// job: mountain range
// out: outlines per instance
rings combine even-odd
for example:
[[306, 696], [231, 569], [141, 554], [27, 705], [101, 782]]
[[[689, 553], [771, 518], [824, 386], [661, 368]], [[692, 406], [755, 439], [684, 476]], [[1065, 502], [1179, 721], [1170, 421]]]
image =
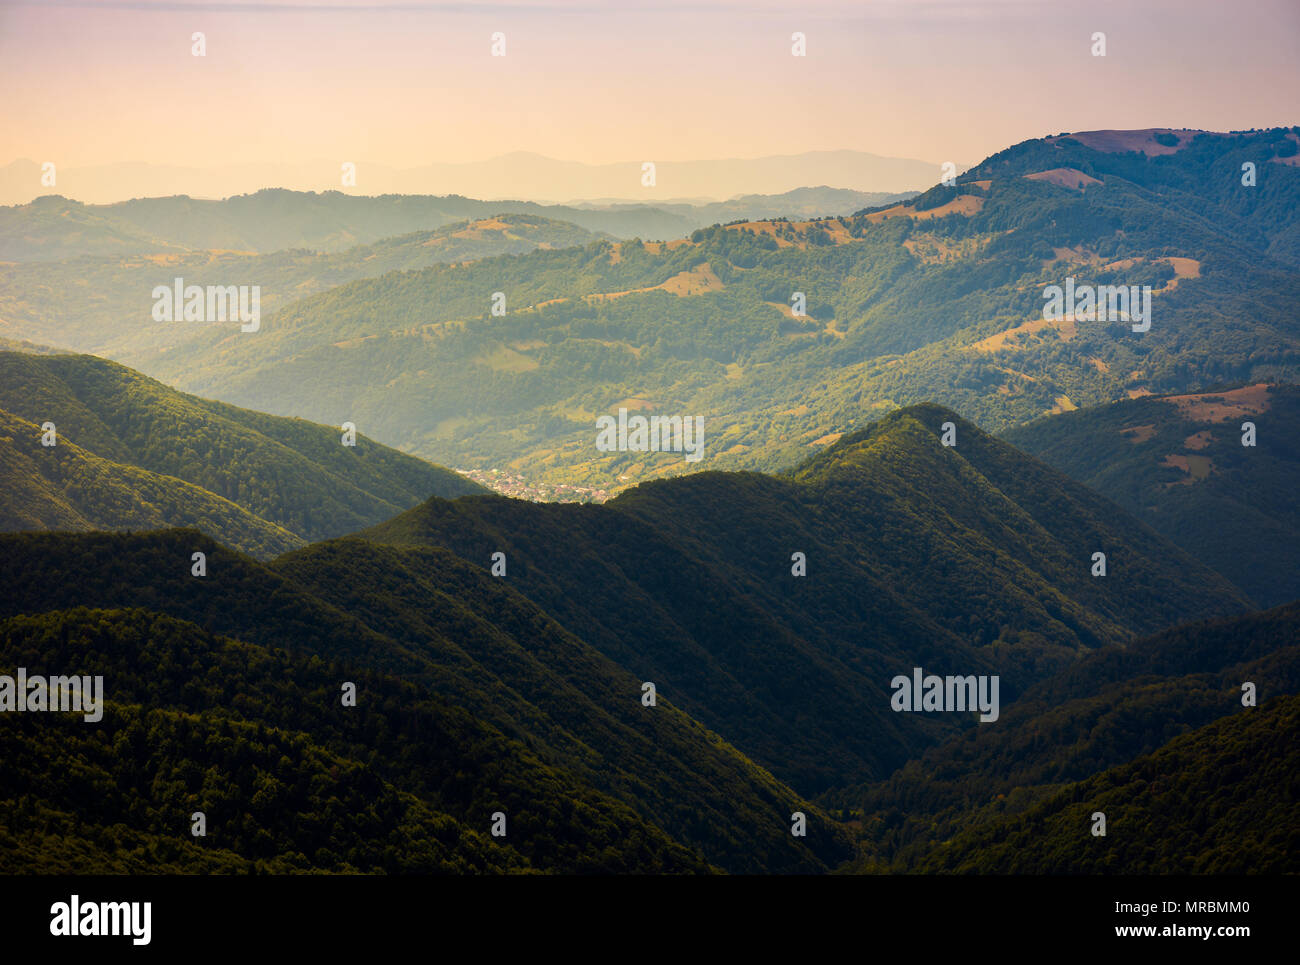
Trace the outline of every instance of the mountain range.
[[[746, 217], [648, 241], [541, 210], [493, 210], [488, 202], [264, 193], [217, 203], [158, 198], [101, 211], [56, 197], [6, 211], [2, 239], [21, 258], [0, 267], [0, 702], [8, 674], [102, 676], [102, 717], [6, 712], [0, 725], [0, 866], [23, 873], [1278, 873], [1298, 870], [1296, 740], [1300, 696], [1295, 507], [1300, 226], [1296, 128], [1229, 134], [1163, 129], [1057, 135], [1012, 146], [949, 184], [827, 218]], [[262, 324], [154, 322], [150, 293], [179, 275], [196, 285], [266, 285]], [[597, 416], [702, 416], [706, 458], [596, 448]], [[1045, 297], [1069, 277], [1071, 294], [1091, 285], [1151, 286], [1150, 315], [1043, 317]], [[437, 463], [617, 489], [602, 503], [542, 503], [504, 497]], [[921, 702], [923, 675], [971, 686], [992, 704]], [[699, 217], [693, 208], [632, 211], [636, 218]], [[605, 195], [593, 215], [624, 217]], [[854, 199], [815, 191], [799, 203]]]
[[[149, 291], [176, 276], [168, 265], [146, 266], [104, 312], [76, 308], [81, 345], [116, 345], [114, 356], [169, 384], [252, 408], [324, 422], [363, 421], [376, 439], [441, 464], [614, 489], [689, 468], [679, 456], [595, 450], [596, 418], [619, 411], [699, 416], [708, 428], [704, 468], [774, 470], [793, 464], [874, 416], [920, 400], [946, 404], [994, 432], [1049, 414], [1147, 394], [1188, 393], [1227, 383], [1297, 381], [1300, 351], [1293, 307], [1300, 298], [1300, 183], [1294, 130], [1245, 133], [1137, 132], [1128, 139], [1056, 136], [1018, 144], [910, 201], [833, 219], [720, 224], [670, 242], [594, 240], [582, 247], [548, 248], [359, 279], [295, 298], [294, 276], [268, 276], [268, 315], [253, 335], [221, 323], [158, 323], [146, 314]], [[0, 304], [10, 337], [57, 342], [50, 326], [82, 265], [67, 264], [40, 285], [19, 265]], [[1045, 318], [1045, 292], [1072, 284], [1150, 287], [1153, 320], [1145, 333], [1123, 319]], [[196, 284], [255, 284], [258, 275], [226, 263], [192, 275]], [[1242, 164], [1255, 164], [1260, 179], [1252, 188], [1241, 184]]]
[[[567, 203], [589, 199], [665, 202], [686, 200], [723, 201], [744, 194], [779, 194], [809, 185], [828, 184], [855, 191], [896, 193], [920, 190], [934, 182], [940, 164], [843, 150], [738, 159], [676, 161], [650, 158], [602, 164], [566, 161], [522, 151], [470, 163], [436, 163], [401, 170], [355, 159], [355, 189], [367, 195], [455, 194], [486, 199], [522, 198], [545, 203]], [[253, 192], [269, 186], [302, 191], [332, 190], [343, 186], [342, 161], [320, 161], [312, 164], [214, 165], [200, 169], [140, 162], [56, 169], [55, 188], [86, 203], [105, 204], [133, 197], [154, 197], [181, 194], [212, 199]], [[19, 159], [0, 167], [0, 204], [24, 204], [49, 191], [42, 183], [42, 166], [31, 159]], [[655, 184], [650, 188], [642, 184], [643, 163], [655, 163]]]
[[[1249, 605], [1233, 586], [1114, 505], [941, 407], [921, 405], [895, 412], [781, 475], [708, 472], [645, 484], [602, 506], [530, 504], [493, 495], [436, 496], [354, 536], [322, 540], [260, 564], [191, 528], [132, 533], [14, 533], [0, 537], [0, 647], [6, 666], [75, 667], [112, 681], [102, 737], [28, 723], [6, 732], [8, 822], [0, 849], [34, 831], [46, 846], [39, 861], [9, 856], [27, 871], [57, 870], [90, 842], [120, 841], [96, 859], [98, 871], [138, 870], [150, 863], [176, 871], [824, 871], [862, 861], [875, 847], [842, 811], [909, 762], [986, 733], [974, 717], [891, 713], [889, 680], [918, 664], [938, 673], [1000, 674], [1009, 724], [987, 731], [1002, 737], [1041, 689], [1061, 686], [1034, 723], [1094, 691], [1085, 669], [1132, 652], [1121, 645], [1179, 621], [1240, 613]], [[182, 451], [189, 422], [155, 415], [184, 404], [209, 417], [239, 411], [177, 395], [101, 359], [7, 354], [7, 380], [103, 449]], [[1202, 646], [1223, 666], [1272, 655], [1293, 637], [1260, 620], [1258, 629], [1230, 631], [1238, 651]], [[331, 430], [299, 425], [299, 436], [255, 458], [231, 459], [229, 475], [242, 500], [258, 499], [243, 483]], [[212, 820], [212, 841], [177, 842], [174, 828], [197, 809]], [[81, 760], [76, 783], [42, 781], [58, 753]], [[339, 706], [338, 689], [356, 683], [364, 715]], [[484, 833], [498, 811], [517, 829], [500, 841]], [[1288, 692], [1295, 680], [1259, 671], [1260, 687]], [[114, 416], [113, 389], [125, 383], [135, 405]], [[103, 425], [78, 425], [79, 407], [93, 403]], [[806, 839], [788, 834], [795, 811], [812, 824]], [[1109, 554], [1106, 578], [1091, 572], [1097, 548]], [[205, 553], [206, 574], [193, 575], [193, 553]], [[956, 446], [942, 444], [945, 422], [956, 429]], [[262, 417], [269, 437], [287, 421]], [[393, 846], [414, 835], [416, 850]]]
[[[1229, 584], [1111, 503], [938, 406], [914, 406], [892, 414], [781, 476], [709, 472], [642, 485], [603, 506], [529, 504], [488, 494], [433, 499], [355, 536], [324, 540], [261, 564], [190, 528], [138, 533], [14, 533], [1, 536], [0, 666], [73, 667], [112, 680], [102, 731], [33, 723], [30, 715], [5, 731], [8, 814], [0, 844], [11, 867], [39, 872], [84, 865], [88, 846], [99, 871], [563, 871], [1043, 870], [1086, 861], [1051, 815], [1081, 794], [1063, 782], [1089, 782], [1120, 834], [1132, 826], [1161, 848], [1123, 851], [1124, 870], [1219, 867], [1258, 811], [1277, 829], [1244, 853], [1270, 868], [1287, 868], [1286, 783], [1251, 782], [1251, 805], [1197, 855], [1172, 846], [1169, 808], [1153, 812], [1136, 799], [1163, 757], [1181, 753], [1177, 794], [1218, 793], [1224, 767], [1252, 752], [1286, 763], [1265, 743], [1281, 698], [1300, 687], [1293, 606], [1242, 618], [1247, 602]], [[968, 716], [891, 713], [890, 679], [916, 665], [937, 673], [999, 674], [1003, 707], [992, 725]], [[1036, 820], [1048, 840], [1033, 853], [997, 850], [998, 836]], [[186, 841], [176, 833], [197, 809], [211, 821], [211, 840]], [[1260, 688], [1259, 711], [1237, 705], [1243, 680]], [[1089, 572], [1093, 546], [1110, 553], [1106, 578]], [[358, 685], [360, 713], [338, 703], [343, 683]], [[1214, 725], [1240, 735], [1207, 745], [1198, 728]], [[504, 841], [484, 832], [499, 811], [511, 824]], [[811, 823], [806, 839], [788, 834], [794, 811]], [[75, 781], [62, 778], [55, 758], [80, 760]], [[794, 575], [790, 546], [802, 547], [805, 575]], [[1218, 614], [1216, 619], [1150, 635], [1157, 628]], [[956, 426], [957, 446], [940, 443], [942, 423]], [[206, 554], [207, 575], [192, 575], [192, 553]]]
[[[844, 816], [859, 821], [863, 844], [856, 870], [1135, 873], [1264, 871], [1296, 838], [1292, 821], [1261, 818], [1261, 809], [1289, 809], [1297, 788], [1289, 775], [1270, 787], [1269, 771], [1286, 768], [1287, 753], [1263, 744], [1245, 747], [1262, 735], [1256, 728], [1284, 727], [1300, 687], [1300, 606], [1294, 603], [1262, 613], [1180, 626], [1122, 647], [1103, 647], [1032, 687], [1006, 712], [1005, 727], [973, 729], [924, 752], [886, 779], [826, 795]], [[1277, 840], [1263, 848], [1258, 833], [1214, 826], [1218, 816], [1236, 808], [1205, 806], [1206, 800], [1254, 796], [1232, 820], [1252, 822], [1263, 838], [1276, 834]], [[1090, 817], [1098, 807], [1105, 813], [1119, 852], [1092, 836]], [[1258, 707], [1242, 705], [1244, 683], [1253, 684]], [[1180, 760], [1173, 747], [1200, 747]], [[1240, 790], [1227, 791], [1224, 783], [1242, 781]]]

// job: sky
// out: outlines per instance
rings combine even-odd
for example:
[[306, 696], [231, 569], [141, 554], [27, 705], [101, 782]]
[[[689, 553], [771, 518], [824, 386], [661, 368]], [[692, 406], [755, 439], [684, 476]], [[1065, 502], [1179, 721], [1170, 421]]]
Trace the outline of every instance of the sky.
[[[0, 2], [0, 165], [21, 157], [74, 167], [134, 161], [193, 166], [344, 158], [402, 168], [433, 162], [468, 162], [519, 150], [590, 163], [751, 157], [848, 148], [897, 157], [974, 162], [1014, 142], [1063, 131], [1164, 126], [1226, 130], [1300, 123], [1299, 0], [1089, 0], [799, 0], [795, 3], [661, 0], [443, 3], [319, 1], [313, 2]], [[206, 36], [206, 57], [193, 57], [191, 35], [200, 30]], [[1092, 34], [1106, 33], [1107, 56], [1091, 56]], [[792, 33], [805, 34], [807, 57], [791, 56]], [[506, 56], [491, 57], [492, 33], [505, 33]]]

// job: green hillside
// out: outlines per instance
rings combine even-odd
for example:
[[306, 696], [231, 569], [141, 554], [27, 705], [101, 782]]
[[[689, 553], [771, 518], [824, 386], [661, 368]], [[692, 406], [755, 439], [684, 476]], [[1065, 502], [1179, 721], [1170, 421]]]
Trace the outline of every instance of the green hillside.
[[30, 354], [43, 355], [70, 354], [65, 350], [23, 339], [16, 339], [0, 337], [0, 351], [22, 352]]
[[[192, 624], [143, 610], [73, 610], [9, 619], [0, 623], [0, 666], [9, 674], [18, 666], [104, 676], [104, 719], [91, 725], [72, 714], [16, 715], [0, 732], [5, 767], [0, 783], [0, 860], [7, 872], [122, 873], [266, 872], [495, 873], [534, 870], [569, 872], [701, 872], [709, 866], [624, 806], [541, 763], [530, 750], [406, 681], [213, 635]], [[341, 706], [341, 681], [357, 683], [357, 706]], [[507, 814], [506, 837], [491, 837], [492, 813]], [[191, 837], [191, 814], [206, 815], [207, 836]]]
[[[266, 557], [302, 543], [374, 524], [434, 494], [450, 497], [481, 491], [481, 487], [451, 472], [378, 445], [359, 433], [356, 447], [343, 447], [339, 429], [258, 413], [185, 395], [114, 363], [87, 356], [43, 356], [0, 351], [0, 405], [6, 453], [0, 513], [4, 528], [154, 528], [161, 525], [196, 525], [249, 552]], [[40, 426], [53, 421], [58, 433], [56, 447], [42, 446]]]
[[[154, 288], [183, 277], [187, 285], [258, 285], [260, 313], [265, 317], [291, 301], [358, 279], [493, 256], [588, 244], [602, 236], [565, 222], [530, 214], [500, 214], [445, 225], [333, 251], [296, 247], [266, 253], [232, 248], [194, 250], [152, 246], [117, 256], [86, 256], [54, 261], [22, 261], [0, 267], [0, 333], [11, 332], [136, 364], [165, 354], [171, 346], [195, 337], [205, 327], [199, 322], [158, 322], [152, 318]], [[228, 338], [240, 328], [216, 323], [217, 331]]]
[[[1005, 439], [1111, 499], [1235, 583], [1262, 605], [1275, 605], [1300, 597], [1300, 456], [1300, 387], [1289, 385], [1253, 385], [1194, 395], [1146, 397], [1047, 418], [1005, 433]], [[1256, 446], [1242, 446], [1244, 421], [1256, 424]]]
[[302, 538], [200, 487], [175, 478], [95, 456], [66, 439], [49, 449], [40, 445], [41, 427], [0, 409], [0, 531], [149, 529], [190, 524], [220, 534], [234, 546], [256, 556], [271, 557], [303, 544]]
[[[695, 468], [776, 468], [796, 462], [875, 415], [921, 400], [940, 401], [996, 432], [1044, 415], [1142, 394], [1192, 391], [1225, 381], [1300, 380], [1300, 338], [1294, 307], [1300, 299], [1300, 168], [1283, 161], [1297, 135], [1278, 129], [1246, 134], [1199, 134], [1164, 155], [1109, 151], [1069, 137], [1026, 142], [989, 158], [952, 187], [939, 186], [906, 204], [818, 221], [756, 221], [706, 228], [673, 243], [607, 242], [358, 280], [293, 302], [266, 319], [255, 338], [208, 332], [147, 362], [147, 371], [189, 389], [260, 409], [330, 422], [357, 414], [385, 441], [451, 466], [510, 469], [534, 480], [617, 487]], [[703, 416], [706, 427], [706, 462], [688, 466], [677, 454], [601, 453], [594, 448], [596, 417], [622, 407], [649, 413]], [[1153, 321], [1149, 331], [1137, 334], [1125, 320], [1044, 322], [1044, 290], [1071, 277], [1081, 285], [1151, 286]], [[1249, 159], [1263, 172], [1256, 189], [1242, 188], [1239, 167]], [[506, 296], [506, 315], [490, 314], [494, 291]], [[795, 292], [806, 295], [806, 316], [791, 315]]]
[[1254, 683], [1260, 705], [1276, 696], [1300, 693], [1300, 606], [1295, 603], [1263, 613], [1177, 627], [1125, 647], [1106, 647], [1033, 686], [1005, 711], [998, 728], [975, 728], [919, 755], [884, 781], [833, 792], [823, 799], [838, 813], [860, 820], [863, 853], [857, 867], [915, 871], [937, 846], [964, 831], [999, 824], [1056, 795], [1066, 786], [1159, 750], [1171, 740], [1221, 718], [1242, 712], [1242, 683]]
[[[0, 713], [0, 865], [17, 872], [330, 873], [1275, 873], [1300, 871], [1296, 738], [1300, 709], [1300, 523], [1296, 501], [1300, 397], [1300, 127], [1227, 134], [1188, 131], [1084, 132], [1024, 141], [922, 195], [834, 217], [747, 217], [778, 199], [738, 198], [711, 209], [723, 221], [664, 243], [597, 226], [682, 224], [704, 207], [510, 208], [456, 198], [363, 198], [270, 191], [214, 203], [176, 197], [90, 207], [52, 198], [0, 212], [0, 253], [22, 247], [24, 263], [0, 262], [0, 349], [0, 409], [0, 648], [0, 672], [104, 674], [105, 717]], [[181, 274], [192, 284], [265, 284], [261, 331], [149, 320], [152, 286]], [[705, 456], [597, 449], [596, 419], [616, 412], [703, 418]], [[1066, 283], [1152, 287], [1151, 330], [1135, 333], [1131, 318], [1043, 317], [1044, 290]], [[893, 707], [893, 680], [921, 673], [998, 679], [996, 716]], [[581, 486], [596, 504], [511, 500], [408, 452], [517, 486]], [[36, 343], [109, 348], [150, 375], [95, 356], [48, 353]], [[793, 212], [846, 200], [827, 188], [779, 198]], [[193, 810], [208, 814], [208, 838], [188, 834]], [[1106, 812], [1108, 836], [1091, 835], [1092, 812]], [[510, 819], [504, 839], [488, 830], [496, 810]], [[346, 681], [358, 684], [357, 707], [339, 701]], [[57, 424], [58, 446], [40, 444], [45, 422]], [[341, 445], [342, 422], [358, 428], [356, 447]]]
[[[105, 674], [111, 703], [100, 726], [66, 719], [54, 730], [23, 715], [2, 741], [0, 853], [40, 839], [44, 856], [13, 858], [20, 871], [70, 870], [88, 853], [96, 870], [249, 871], [729, 871], [743, 874], [938, 869], [945, 844], [1036, 816], [1072, 784], [1177, 748], [1182, 737], [1240, 708], [1240, 682], [1256, 682], [1261, 702], [1300, 690], [1299, 607], [1156, 632], [1175, 622], [1243, 612], [1249, 603], [1221, 577], [1110, 502], [938, 405], [916, 405], [890, 414], [781, 475], [707, 472], [640, 485], [605, 505], [535, 504], [489, 495], [429, 500], [355, 536], [323, 540], [260, 564], [189, 528], [137, 533], [19, 533], [0, 535], [0, 674], [15, 666]], [[979, 724], [974, 713], [902, 714], [890, 711], [891, 678], [921, 665], [927, 673], [999, 675], [999, 719]], [[483, 813], [518, 813], [519, 839], [486, 837]], [[339, 681], [358, 681], [367, 715], [339, 718]], [[186, 838], [186, 815], [210, 807], [211, 841]], [[84, 430], [126, 447], [109, 407]], [[994, 842], [952, 865], [1004, 861]], [[790, 835], [790, 815], [807, 814], [808, 837]], [[1092, 552], [1107, 553], [1107, 577], [1091, 576]], [[206, 553], [207, 576], [191, 576], [192, 553]], [[791, 574], [793, 552], [806, 554], [806, 576]], [[492, 553], [505, 553], [505, 575], [490, 573]], [[656, 707], [642, 704], [644, 682], [656, 685]], [[943, 446], [944, 423], [952, 423], [957, 445]], [[85, 360], [35, 358], [56, 367]], [[1224, 833], [1246, 834], [1230, 815]], [[126, 493], [149, 491], [131, 476]], [[127, 371], [106, 364], [100, 379]]]
[[[344, 539], [310, 547], [267, 566], [230, 552], [194, 530], [169, 530], [145, 534], [13, 534], [0, 536], [0, 577], [7, 589], [0, 617], [85, 606], [110, 609], [142, 607], [315, 665], [322, 661], [337, 663], [351, 674], [380, 674], [399, 678], [526, 748], [569, 781], [615, 799], [679, 843], [728, 871], [806, 873], [828, 870], [852, 855], [848, 834], [794, 790], [781, 782], [682, 710], [674, 692], [665, 686], [655, 708], [642, 706], [641, 680], [562, 628], [515, 590], [445, 552], [403, 552]], [[806, 839], [790, 835], [790, 814], [797, 810], [809, 815]], [[189, 560], [195, 550], [207, 553], [208, 577], [191, 577]], [[297, 714], [298, 700], [277, 700], [259, 714]], [[176, 687], [191, 677], [177, 670]], [[583, 854], [599, 864], [599, 849]]]
[[59, 260], [84, 256], [107, 256], [166, 251], [178, 253], [185, 250], [184, 244], [153, 237], [148, 230], [112, 217], [99, 207], [86, 205], [55, 195], [35, 199], [30, 204], [0, 207], [0, 258], [7, 262]]
[[[1159, 750], [1067, 787], [1027, 813], [963, 833], [935, 852], [916, 869], [924, 873], [949, 872], [992, 874], [1266, 874], [1295, 873], [1300, 852], [1300, 743], [1294, 738], [1300, 727], [1300, 696], [1279, 697], [1258, 708], [1243, 710], [1169, 742]], [[1092, 814], [1099, 811], [1106, 815], [1106, 837], [1091, 835]]]
[[[506, 553], [508, 583], [601, 653], [667, 692], [682, 708], [795, 787], [811, 792], [887, 774], [942, 733], [975, 724], [963, 714], [901, 715], [889, 711], [889, 680], [919, 664], [940, 673], [1000, 673], [1003, 701], [1090, 649], [1195, 617], [1240, 612], [1249, 604], [1221, 578], [1103, 499], [937, 406], [917, 406], [893, 414], [781, 478], [747, 473], [708, 473], [645, 484], [602, 506], [535, 504], [495, 497], [432, 500], [360, 535], [367, 540], [407, 548], [445, 548], [476, 568], [489, 568], [493, 552]], [[348, 572], [319, 590], [361, 606], [371, 587]], [[411, 583], [389, 565], [382, 600]], [[945, 449], [938, 436], [947, 420], [957, 425], [958, 446]], [[1108, 577], [1089, 575], [1095, 551], [1108, 553]], [[794, 552], [806, 553], [807, 577], [792, 576]]]

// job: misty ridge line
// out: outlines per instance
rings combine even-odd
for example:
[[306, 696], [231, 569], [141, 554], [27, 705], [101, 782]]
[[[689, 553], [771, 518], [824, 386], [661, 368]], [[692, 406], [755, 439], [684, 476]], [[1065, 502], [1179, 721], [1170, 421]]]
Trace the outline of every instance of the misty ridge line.
[[[407, 167], [342, 159], [295, 162], [254, 162], [207, 166], [130, 161], [63, 167], [55, 161], [36, 161], [22, 156], [0, 167], [0, 204], [25, 204], [44, 194], [57, 192], [90, 204], [109, 204], [133, 199], [184, 195], [199, 200], [220, 200], [266, 189], [321, 191], [341, 190], [350, 195], [373, 197], [394, 194], [452, 195], [489, 201], [528, 200], [544, 204], [608, 202], [694, 204], [725, 203], [750, 195], [785, 194], [803, 188], [822, 186], [865, 193], [897, 193], [924, 190], [936, 182], [940, 163], [841, 149], [744, 158], [655, 161], [659, 180], [652, 191], [639, 180], [642, 167], [652, 159], [596, 163], [558, 159], [522, 150], [474, 161], [429, 163]], [[351, 168], [351, 178], [340, 178], [341, 164]], [[50, 164], [57, 169], [57, 178], [47, 176]]]

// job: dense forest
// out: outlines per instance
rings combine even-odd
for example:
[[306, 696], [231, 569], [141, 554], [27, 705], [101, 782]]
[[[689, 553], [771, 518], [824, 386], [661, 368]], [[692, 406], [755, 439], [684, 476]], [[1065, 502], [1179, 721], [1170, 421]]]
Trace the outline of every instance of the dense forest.
[[[193, 624], [143, 610], [75, 609], [0, 622], [0, 666], [75, 667], [80, 674], [103, 675], [109, 696], [102, 721], [92, 726], [66, 715], [17, 715], [0, 730], [5, 771], [0, 804], [6, 815], [0, 845], [5, 871], [100, 873], [182, 871], [281, 873], [309, 870], [398, 873], [493, 873], [531, 870], [701, 872], [710, 866], [623, 805], [545, 766], [527, 748], [406, 681], [214, 636]], [[340, 705], [340, 682], [354, 681], [359, 695], [355, 708]], [[495, 839], [489, 831], [494, 811], [507, 814], [507, 835]], [[198, 810], [206, 816], [206, 836], [191, 836], [191, 815]]]
[[[1236, 589], [1117, 508], [938, 406], [916, 406], [893, 414], [780, 478], [750, 473], [703, 473], [645, 484], [603, 506], [539, 505], [490, 496], [428, 502], [360, 535], [402, 548], [445, 548], [472, 565], [487, 567], [494, 551], [506, 553], [508, 582], [571, 630], [646, 680], [667, 681], [683, 707], [794, 785], [819, 790], [858, 776], [882, 776], [943, 729], [962, 725], [951, 715], [895, 715], [888, 710], [889, 679], [919, 663], [969, 673], [1002, 672], [1005, 700], [1087, 650], [1198, 616], [1239, 612], [1249, 605]], [[1090, 576], [1091, 555], [1100, 549], [1109, 555], [1110, 577]], [[359, 598], [366, 588], [341, 575], [329, 591]], [[957, 447], [941, 445], [942, 425], [950, 420], [957, 426]], [[795, 552], [804, 554], [807, 577], [792, 576]]]
[[[143, 608], [300, 659], [341, 663], [353, 681], [362, 671], [396, 676], [472, 716], [485, 727], [521, 743], [571, 780], [622, 802], [715, 866], [732, 871], [821, 872], [850, 856], [849, 836], [807, 800], [677, 707], [676, 694], [666, 686], [653, 709], [642, 704], [641, 680], [581, 641], [507, 585], [447, 553], [407, 554], [350, 540], [321, 543], [267, 566], [224, 549], [196, 531], [172, 530], [146, 534], [14, 534], [0, 537], [0, 576], [11, 590], [0, 604], [0, 616], [88, 606], [107, 609]], [[807, 838], [790, 835], [790, 814], [799, 810], [809, 816]], [[189, 559], [194, 551], [207, 553], [208, 577], [191, 577]], [[395, 571], [401, 576], [405, 599], [390, 595], [387, 583]], [[324, 590], [299, 577], [302, 569], [314, 571]], [[274, 712], [294, 713], [295, 702]], [[367, 605], [355, 606], [351, 592]]]
[[1228, 715], [1244, 713], [1242, 683], [1253, 683], [1258, 704], [1278, 696], [1300, 692], [1300, 604], [1292, 604], [1260, 614], [1184, 625], [1122, 647], [1102, 648], [1031, 688], [1007, 710], [998, 728], [975, 728], [924, 752], [883, 781], [833, 791], [822, 799], [834, 812], [860, 820], [862, 853], [856, 865], [859, 870], [916, 870], [937, 845], [966, 830], [997, 824], [1059, 793], [1062, 787], [1159, 750], [1171, 740]]
[[[1059, 798], [1093, 801], [1093, 781], [1165, 753], [1203, 754], [1177, 742], [1228, 715], [1260, 713], [1300, 687], [1296, 605], [1243, 617], [1250, 604], [1235, 587], [1110, 502], [938, 405], [917, 405], [890, 414], [779, 476], [710, 472], [644, 484], [603, 506], [528, 503], [488, 494], [429, 500], [381, 525], [259, 562], [191, 528], [135, 533], [16, 533], [0, 536], [0, 671], [102, 673], [108, 698], [103, 721], [91, 725], [72, 715], [6, 715], [0, 791], [0, 860], [14, 870], [273, 872], [858, 872], [1024, 868], [997, 844], [1026, 822], [1069, 837]], [[999, 675], [1002, 706], [996, 725], [967, 714], [893, 714], [889, 680], [919, 665], [928, 672]], [[1289, 867], [1282, 822], [1242, 852], [1266, 869]], [[1279, 801], [1252, 782], [1249, 815], [1228, 815], [1216, 827], [1240, 838]], [[1142, 818], [1149, 835], [1178, 834], [1186, 815], [1161, 812]], [[1172, 846], [1162, 838], [1126, 863], [1159, 871]], [[1257, 735], [1204, 752], [1223, 771]], [[1208, 847], [1187, 868], [1222, 867], [1232, 844]], [[1055, 836], [1034, 867], [1064, 870]], [[1178, 794], [1226, 800], [1224, 788], [1190, 784]], [[205, 839], [187, 836], [194, 810], [211, 822]], [[1259, 711], [1239, 703], [1244, 681], [1258, 687]], [[1090, 571], [1096, 547], [1109, 555], [1105, 579]], [[496, 811], [510, 822], [505, 839], [489, 832]], [[356, 707], [341, 703], [344, 682], [357, 685]], [[1128, 798], [1100, 796], [1113, 817]], [[193, 575], [193, 554], [205, 554], [206, 574]], [[795, 814], [806, 820], [806, 836], [791, 834]], [[1208, 776], [1188, 764], [1188, 782]]]
[[[1294, 874], [1300, 847], [1300, 696], [1279, 697], [1256, 709], [1244, 710], [1173, 740], [1155, 752], [1065, 788], [1026, 813], [965, 832], [939, 848], [917, 866], [919, 872], [1123, 874]], [[1094, 813], [1106, 815], [1106, 836], [1092, 836]]]
[[[0, 477], [0, 529], [148, 529], [171, 525], [195, 526], [237, 548], [267, 558], [311, 540], [342, 534], [384, 519], [432, 495], [454, 496], [483, 491], [478, 485], [450, 471], [384, 447], [358, 432], [355, 446], [343, 446], [341, 430], [268, 415], [185, 395], [114, 363], [89, 356], [43, 356], [0, 351]], [[54, 446], [43, 445], [42, 424], [55, 424]]]

